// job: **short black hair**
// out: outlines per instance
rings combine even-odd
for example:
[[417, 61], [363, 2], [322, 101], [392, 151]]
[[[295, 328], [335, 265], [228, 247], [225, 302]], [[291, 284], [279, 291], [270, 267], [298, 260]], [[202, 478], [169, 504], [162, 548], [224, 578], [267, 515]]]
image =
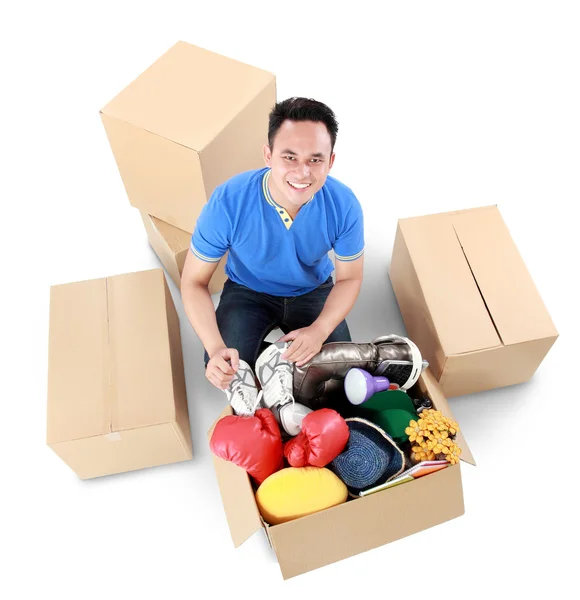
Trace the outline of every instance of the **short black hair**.
[[300, 121], [311, 121], [324, 123], [327, 129], [331, 139], [331, 150], [333, 152], [338, 131], [338, 123], [334, 113], [328, 106], [323, 103], [310, 98], [300, 97], [292, 97], [277, 103], [270, 112], [269, 118], [268, 143], [272, 150], [274, 139], [279, 129], [285, 120]]

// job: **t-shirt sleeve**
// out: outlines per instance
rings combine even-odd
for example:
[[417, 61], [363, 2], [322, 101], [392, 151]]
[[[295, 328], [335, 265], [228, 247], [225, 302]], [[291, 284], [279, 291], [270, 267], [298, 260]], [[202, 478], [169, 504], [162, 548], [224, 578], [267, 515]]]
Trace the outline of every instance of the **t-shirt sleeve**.
[[190, 249], [197, 258], [207, 262], [219, 262], [230, 246], [231, 242], [231, 221], [226, 209], [223, 195], [218, 188], [203, 207], [195, 226], [190, 245]]
[[364, 249], [364, 222], [362, 208], [357, 198], [353, 194], [353, 199], [350, 206], [347, 211], [341, 227], [334, 245], [334, 251], [336, 259], [342, 261], [352, 261], [362, 256]]

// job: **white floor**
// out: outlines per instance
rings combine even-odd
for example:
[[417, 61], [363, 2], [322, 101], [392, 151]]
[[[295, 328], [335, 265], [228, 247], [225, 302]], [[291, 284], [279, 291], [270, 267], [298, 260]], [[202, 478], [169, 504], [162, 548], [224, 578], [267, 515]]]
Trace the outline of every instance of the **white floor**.
[[[0, 598], [42, 597], [68, 599], [207, 597], [296, 598], [312, 593], [353, 598], [371, 594], [394, 598], [443, 595], [473, 599], [555, 595], [571, 590], [576, 574], [578, 524], [576, 341], [578, 333], [577, 294], [571, 290], [577, 277], [580, 114], [578, 8], [576, 3], [485, 2], [356, 3], [343, 8], [329, 2], [303, 3], [237, 2], [228, 7], [219, 2], [146, 4], [125, 2], [20, 4], [4, 9], [0, 30], [2, 64], [0, 201], [2, 206], [2, 398], [0, 546], [3, 552]], [[203, 379], [202, 346], [186, 321], [175, 285], [170, 286], [181, 320], [194, 456], [190, 462], [81, 482], [45, 444], [48, 311], [49, 285], [157, 267], [136, 209], [130, 207], [99, 117], [99, 109], [180, 38], [277, 73], [279, 99], [304, 94], [325, 101], [337, 112], [340, 127], [334, 175], [349, 185], [361, 199], [367, 220], [365, 282], [348, 322], [356, 341], [405, 330], [387, 275], [397, 218], [497, 203], [561, 335], [533, 379], [526, 384], [450, 400], [479, 466], [463, 466], [466, 514], [459, 519], [284, 583], [264, 535], [256, 535], [236, 551], [231, 544], [205, 434], [223, 407], [224, 396]]]

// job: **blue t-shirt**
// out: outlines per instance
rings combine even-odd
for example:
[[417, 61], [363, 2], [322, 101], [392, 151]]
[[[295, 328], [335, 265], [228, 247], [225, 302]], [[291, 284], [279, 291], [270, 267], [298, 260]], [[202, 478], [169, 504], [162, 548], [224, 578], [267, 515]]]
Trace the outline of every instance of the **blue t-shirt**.
[[334, 268], [327, 252], [334, 248], [336, 260], [349, 261], [360, 257], [364, 250], [363, 213], [360, 204], [352, 190], [334, 178], [328, 175], [323, 187], [301, 208], [293, 221], [283, 207], [274, 201], [268, 189], [269, 167], [236, 175], [216, 189], [201, 212], [191, 239], [191, 251], [200, 259], [210, 262], [217, 262], [228, 252], [225, 270], [230, 280], [259, 292], [277, 296], [297, 296], [311, 291], [327, 280]]

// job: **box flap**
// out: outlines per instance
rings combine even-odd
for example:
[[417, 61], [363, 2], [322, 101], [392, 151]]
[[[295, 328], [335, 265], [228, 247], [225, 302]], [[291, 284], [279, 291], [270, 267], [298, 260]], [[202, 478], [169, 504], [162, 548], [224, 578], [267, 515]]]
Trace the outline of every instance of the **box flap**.
[[265, 87], [275, 78], [274, 74], [184, 42], [179, 41], [104, 107], [101, 112], [153, 133], [167, 138], [189, 148], [200, 151]]
[[[181, 284], [181, 274], [185, 260], [186, 253], [188, 250], [189, 244], [177, 251], [175, 246], [181, 236], [180, 234], [189, 235], [181, 230], [150, 215], [143, 211], [140, 211], [141, 217], [146, 230], [149, 242], [152, 248], [176, 285], [180, 288]], [[176, 235], [168, 231], [168, 240], [164, 239], [162, 232], [165, 229], [172, 230], [179, 233]]]
[[187, 454], [192, 457], [192, 444], [187, 393], [179, 318], [167, 283], [163, 277], [163, 284], [165, 295], [165, 303], [169, 340], [171, 369], [175, 414], [175, 420], [172, 424]]
[[541, 339], [556, 338], [558, 334], [547, 310], [499, 212], [497, 205], [402, 219], [399, 223], [439, 339], [446, 356], [456, 355]]
[[557, 331], [522, 258], [496, 206], [492, 206], [473, 211], [467, 211], [449, 215], [465, 256], [494, 325], [504, 346], [544, 338], [557, 337]]
[[172, 421], [175, 417], [172, 370], [166, 307], [165, 280], [162, 269], [154, 269], [107, 278], [109, 321], [109, 335], [111, 350], [111, 386], [114, 394], [112, 427], [114, 431]]
[[[430, 368], [427, 368], [422, 374], [418, 382], [421, 391], [427, 395], [433, 402], [437, 410], [440, 410], [442, 414], [451, 419], [456, 420], [449, 406], [448, 402]], [[457, 445], [462, 449], [461, 460], [472, 465], [476, 464], [462, 432], [460, 429], [456, 437]], [[461, 423], [458, 423], [460, 427], [461, 429]]]
[[47, 444], [61, 442], [167, 422], [175, 420], [175, 410], [165, 291], [165, 279], [161, 268], [106, 278], [51, 287], [47, 424]]
[[[261, 517], [255, 499], [254, 493], [247, 472], [233, 463], [220, 458], [212, 454], [217, 478], [224, 508], [234, 546], [237, 547], [263, 527]], [[222, 417], [233, 414], [232, 409], [228, 406], [221, 414], [208, 432], [208, 440], [210, 439], [217, 423]]]
[[453, 225], [447, 214], [408, 218], [400, 220], [399, 225], [423, 292], [424, 297], [440, 342], [446, 356], [482, 349], [501, 346], [501, 341], [490, 318], [483, 300], [457, 238]]
[[50, 292], [47, 421], [47, 444], [105, 434], [111, 432], [110, 375], [109, 371], [110, 363], [107, 318], [107, 295], [105, 278], [83, 282], [52, 286]]
[[173, 254], [177, 254], [185, 249], [189, 249], [192, 234], [188, 233], [151, 215], [148, 215], [142, 211], [143, 220], [148, 218], [151, 224], [158, 232]]

